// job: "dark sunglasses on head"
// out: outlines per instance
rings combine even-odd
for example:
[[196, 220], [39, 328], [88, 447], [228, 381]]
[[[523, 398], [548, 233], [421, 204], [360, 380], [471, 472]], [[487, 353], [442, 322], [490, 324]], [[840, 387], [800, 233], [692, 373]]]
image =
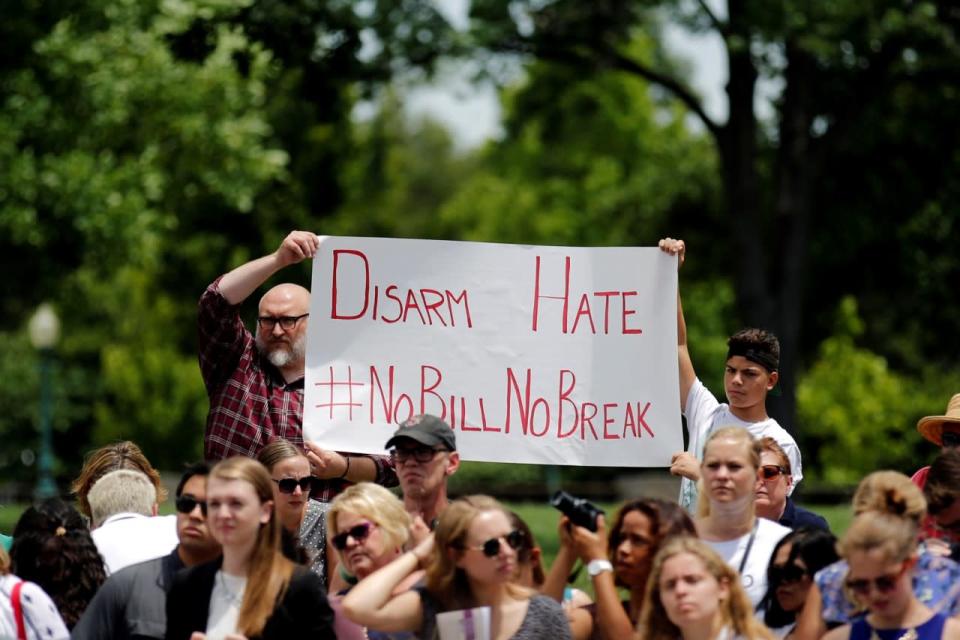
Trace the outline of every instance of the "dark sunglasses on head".
[[496, 556], [500, 553], [501, 547], [501, 540], [505, 541], [509, 547], [516, 550], [523, 544], [523, 534], [518, 530], [513, 530], [504, 536], [496, 538], [492, 538], [477, 546], [471, 547], [467, 547], [467, 549], [480, 550], [486, 556], [491, 558]]
[[941, 436], [941, 443], [943, 447], [952, 448], [960, 447], [960, 433], [951, 431], [944, 431]]
[[770, 565], [768, 573], [769, 582], [772, 584], [781, 584], [797, 582], [801, 580], [807, 575], [807, 571], [803, 568], [795, 564], [790, 564], [786, 565]]
[[878, 593], [885, 594], [891, 592], [896, 586], [897, 581], [907, 569], [907, 564], [904, 564], [900, 571], [896, 573], [881, 576], [871, 579], [856, 579], [852, 580], [848, 579], [845, 582], [846, 587], [856, 594], [862, 596], [868, 595], [872, 587], [876, 589]]
[[771, 480], [787, 473], [783, 467], [777, 465], [762, 465], [759, 470], [760, 477], [765, 480]]
[[279, 480], [275, 479], [272, 480], [278, 484], [279, 492], [286, 494], [291, 494], [295, 492], [298, 485], [304, 493], [309, 493], [317, 479], [313, 476], [306, 476], [299, 479], [291, 478], [284, 478]]
[[198, 500], [194, 497], [190, 495], [181, 495], [175, 499], [175, 505], [178, 512], [186, 514], [190, 513], [199, 505], [203, 516], [207, 516], [207, 506], [206, 502]]
[[335, 549], [341, 551], [345, 549], [347, 545], [348, 539], [352, 537], [355, 541], [359, 543], [366, 539], [370, 533], [373, 523], [368, 522], [357, 525], [332, 537], [331, 541]]

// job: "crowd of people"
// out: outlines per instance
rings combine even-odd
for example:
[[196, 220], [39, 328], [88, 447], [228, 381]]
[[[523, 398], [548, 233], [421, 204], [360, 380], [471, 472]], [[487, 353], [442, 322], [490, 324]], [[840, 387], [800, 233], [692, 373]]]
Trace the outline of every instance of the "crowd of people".
[[[240, 319], [240, 304], [277, 272], [315, 255], [320, 241], [313, 233], [293, 231], [275, 252], [234, 269], [213, 282], [201, 296], [198, 321], [200, 369], [211, 401], [204, 439], [205, 461], [186, 466], [174, 494], [175, 516], [158, 515], [166, 496], [159, 474], [135, 442], [113, 443], [88, 454], [72, 489], [75, 505], [56, 497], [27, 508], [0, 551], [0, 638], [230, 640], [287, 638], [398, 639], [526, 639], [842, 640], [951, 640], [960, 638], [960, 396], [952, 397], [944, 415], [925, 417], [917, 426], [922, 436], [941, 447], [938, 457], [911, 477], [896, 471], [876, 471], [862, 480], [852, 500], [853, 521], [839, 541], [825, 519], [797, 504], [791, 495], [802, 478], [802, 453], [791, 435], [766, 413], [766, 396], [778, 383], [779, 343], [768, 331], [747, 328], [729, 337], [723, 403], [697, 378], [689, 353], [681, 300], [677, 300], [680, 406], [689, 434], [688, 450], [674, 454], [669, 471], [682, 479], [678, 499], [630, 498], [610, 519], [580, 502], [558, 516], [559, 550], [549, 567], [528, 523], [487, 494], [450, 498], [447, 483], [461, 465], [455, 431], [440, 417], [419, 414], [401, 422], [380, 456], [331, 451], [302, 437], [302, 412], [309, 291], [281, 283], [261, 297], [255, 333]], [[659, 246], [683, 264], [686, 246], [668, 237]], [[569, 586], [584, 568], [593, 594]]]

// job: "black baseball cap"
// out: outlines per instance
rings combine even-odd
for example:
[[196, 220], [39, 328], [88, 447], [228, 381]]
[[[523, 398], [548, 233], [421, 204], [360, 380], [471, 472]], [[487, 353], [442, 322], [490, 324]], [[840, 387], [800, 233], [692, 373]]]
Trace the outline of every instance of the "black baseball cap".
[[439, 444], [444, 446], [448, 451], [456, 451], [455, 432], [446, 422], [435, 416], [427, 414], [413, 416], [400, 424], [398, 429], [386, 443], [385, 449], [395, 445], [400, 438], [408, 438], [427, 446], [434, 447]]

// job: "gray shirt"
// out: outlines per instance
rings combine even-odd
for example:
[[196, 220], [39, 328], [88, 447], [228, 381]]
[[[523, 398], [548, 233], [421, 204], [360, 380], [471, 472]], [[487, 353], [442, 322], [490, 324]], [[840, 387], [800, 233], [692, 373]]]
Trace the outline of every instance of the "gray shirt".
[[184, 567], [176, 549], [168, 555], [130, 566], [111, 575], [99, 590], [72, 631], [71, 638], [80, 640], [101, 639], [127, 639], [164, 638], [166, 629], [166, 592], [176, 571]]
[[[570, 627], [565, 614], [560, 604], [551, 598], [539, 594], [531, 597], [525, 617], [512, 640], [572, 640]], [[439, 604], [422, 585], [413, 588], [418, 592], [421, 598], [423, 613], [423, 626], [419, 637], [426, 640], [438, 637], [436, 626], [436, 614], [441, 611]]]

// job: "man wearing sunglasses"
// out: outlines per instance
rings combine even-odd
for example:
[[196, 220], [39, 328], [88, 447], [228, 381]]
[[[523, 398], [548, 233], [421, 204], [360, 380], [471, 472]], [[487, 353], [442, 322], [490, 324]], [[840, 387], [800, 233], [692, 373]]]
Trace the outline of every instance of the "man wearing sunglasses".
[[414, 518], [419, 518], [433, 530], [439, 515], [448, 505], [447, 480], [459, 468], [460, 460], [456, 447], [454, 431], [446, 422], [432, 415], [418, 415], [402, 423], [392, 437], [385, 444], [394, 462], [402, 491], [405, 509]]
[[[918, 421], [917, 429], [924, 438], [940, 447], [942, 452], [960, 448], [960, 393], [953, 396], [949, 402], [945, 414], [941, 416], [927, 416]], [[919, 487], [923, 489], [927, 480], [927, 476], [930, 470], [930, 466], [925, 466], [914, 473], [911, 479]]]
[[198, 316], [200, 368], [210, 401], [204, 440], [204, 458], [213, 461], [236, 455], [254, 457], [273, 439], [282, 438], [307, 449], [314, 476], [327, 481], [318, 483], [311, 496], [322, 501], [330, 501], [346, 482], [372, 481], [388, 486], [396, 485], [396, 477], [388, 456], [351, 455], [327, 450], [303, 440], [302, 423], [307, 328], [311, 293], [302, 286], [286, 283], [273, 287], [259, 300], [256, 336], [246, 329], [240, 317], [240, 305], [273, 275], [284, 268], [314, 257], [319, 247], [319, 236], [308, 231], [291, 231], [274, 252], [237, 267], [210, 284], [200, 299]]
[[[944, 555], [948, 555], [956, 561], [960, 561], [960, 448], [952, 448], [946, 450], [937, 457], [930, 467], [923, 490], [928, 504], [928, 517], [924, 524], [922, 534], [928, 548], [935, 548]], [[939, 543], [934, 545], [934, 538]]]
[[179, 543], [170, 554], [128, 567], [110, 576], [100, 588], [73, 630], [73, 637], [94, 640], [164, 638], [166, 627], [165, 599], [167, 590], [175, 573], [181, 569], [211, 561], [220, 554], [220, 546], [213, 538], [207, 526], [206, 509], [206, 478], [210, 469], [204, 462], [188, 467], [182, 476], [176, 490], [176, 526]]

